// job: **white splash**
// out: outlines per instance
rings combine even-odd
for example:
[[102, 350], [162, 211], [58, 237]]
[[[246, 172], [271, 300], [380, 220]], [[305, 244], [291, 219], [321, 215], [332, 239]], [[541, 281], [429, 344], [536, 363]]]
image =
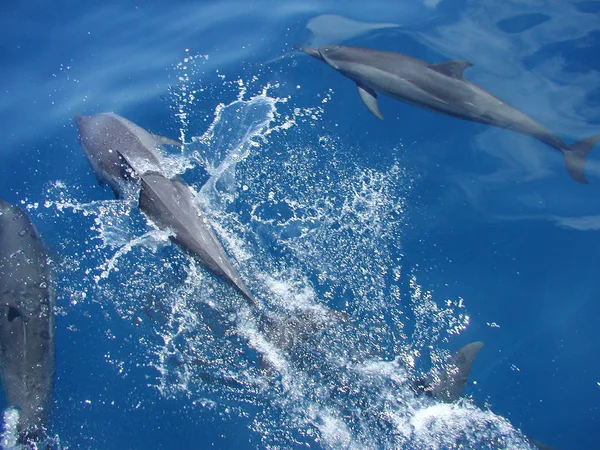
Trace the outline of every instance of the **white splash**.
[[23, 449], [24, 445], [18, 444], [18, 432], [17, 427], [19, 420], [19, 411], [14, 408], [9, 408], [4, 411], [3, 418], [3, 430], [0, 442], [0, 448], [7, 450], [12, 450]]
[[[264, 309], [260, 312], [250, 308], [234, 289], [202, 268], [196, 261], [167, 242], [168, 233], [147, 230], [143, 221], [135, 220], [134, 205], [118, 201], [81, 204], [66, 195], [45, 205], [60, 214], [75, 213], [92, 220], [91, 232], [99, 243], [92, 254], [82, 252], [80, 261], [71, 266], [74, 274], [104, 282], [92, 284], [89, 297], [109, 299], [120, 316], [130, 320], [143, 312], [155, 319], [140, 340], [147, 352], [132, 362], [106, 358], [120, 374], [144, 365], [157, 369], [153, 386], [166, 398], [182, 397], [199, 404], [244, 415], [248, 404], [254, 408], [252, 429], [261, 435], [265, 447], [286, 447], [300, 438], [318, 442], [323, 448], [438, 448], [431, 443], [462, 439], [467, 443], [479, 442], [482, 428], [491, 424], [491, 435], [518, 440], [518, 432], [501, 418], [476, 412], [469, 404], [452, 405], [452, 421], [446, 408], [414, 395], [411, 385], [416, 360], [435, 365], [448, 353], [440, 348], [469, 324], [462, 299], [441, 301], [419, 284], [418, 273], [403, 274], [402, 243], [406, 211], [414, 179], [397, 157], [368, 168], [352, 161], [355, 150], [339, 143], [338, 137], [318, 132], [324, 105], [300, 107], [274, 95], [278, 85], [262, 84], [259, 79], [224, 81], [222, 85], [234, 91], [232, 102], [219, 104], [206, 131], [196, 137], [189, 128], [196, 122], [192, 115], [200, 82], [184, 76], [175, 95], [174, 111], [181, 123], [181, 136], [188, 144], [181, 155], [170, 155], [181, 174], [199, 164], [206, 172], [190, 183], [197, 192], [198, 206], [207, 216], [224, 247]], [[278, 324], [295, 327], [305, 334], [288, 348], [281, 349], [267, 330]], [[319, 328], [309, 317], [328, 317], [330, 307], [350, 314], [348, 322]], [[187, 56], [180, 70], [195, 74], [205, 58]], [[456, 432], [446, 438], [441, 423], [452, 423]], [[90, 268], [85, 265], [101, 255], [101, 261]]]

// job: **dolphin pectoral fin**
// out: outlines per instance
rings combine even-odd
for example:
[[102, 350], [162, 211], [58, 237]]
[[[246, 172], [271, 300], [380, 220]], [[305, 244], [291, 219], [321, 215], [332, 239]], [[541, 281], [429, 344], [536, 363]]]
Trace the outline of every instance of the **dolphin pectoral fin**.
[[358, 91], [361, 99], [365, 105], [369, 110], [374, 115], [381, 120], [385, 119], [384, 118], [379, 109], [377, 100], [377, 96], [376, 92], [369, 88], [357, 84]]
[[571, 145], [568, 150], [564, 150], [563, 153], [567, 169], [572, 178], [583, 184], [587, 184], [589, 182], [585, 179], [584, 172], [584, 168], [588, 153], [590, 152], [592, 147], [600, 140], [600, 133], [577, 142]]
[[152, 134], [154, 135], [152, 135], [155, 141], [158, 145], [171, 145], [176, 146], [183, 147], [183, 144], [175, 140], [163, 136]]
[[461, 60], [457, 60], [453, 61], [447, 61], [442, 63], [434, 64], [429, 65], [428, 67], [438, 72], [453, 78], [463, 79], [463, 73], [466, 68], [473, 66], [472, 62]]
[[107, 185], [108, 184], [107, 181], [98, 171], [94, 170], [93, 169], [93, 173], [97, 183], [100, 187], [103, 187]]

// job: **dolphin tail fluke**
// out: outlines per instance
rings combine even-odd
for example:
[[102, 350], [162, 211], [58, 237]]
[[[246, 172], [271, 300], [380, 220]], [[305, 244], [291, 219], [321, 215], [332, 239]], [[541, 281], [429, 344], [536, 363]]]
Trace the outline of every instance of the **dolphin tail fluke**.
[[36, 426], [31, 426], [21, 431], [20, 429], [17, 442], [24, 448], [39, 449], [53, 449], [54, 440], [49, 437], [45, 428]]
[[350, 318], [350, 315], [347, 313], [324, 305], [325, 312], [324, 317], [321, 319], [323, 323], [324, 328], [333, 326], [343, 322], [347, 322]]
[[458, 400], [462, 395], [472, 368], [473, 363], [480, 349], [484, 346], [483, 342], [478, 341], [466, 345], [460, 348], [455, 354], [450, 361], [447, 368], [441, 373], [437, 382], [433, 383], [432, 390], [433, 397], [446, 402], [453, 402]]
[[584, 175], [584, 168], [587, 156], [591, 149], [600, 139], [600, 134], [597, 134], [582, 140], [571, 145], [568, 150], [564, 150], [563, 152], [565, 159], [567, 169], [572, 178], [581, 183], [586, 184], [588, 183]]

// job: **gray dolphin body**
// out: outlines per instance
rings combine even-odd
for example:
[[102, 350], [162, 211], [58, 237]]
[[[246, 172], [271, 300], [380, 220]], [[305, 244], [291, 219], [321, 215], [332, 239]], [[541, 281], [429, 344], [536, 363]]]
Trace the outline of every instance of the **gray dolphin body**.
[[0, 199], [0, 374], [8, 406], [17, 406], [20, 410], [18, 429], [22, 439], [37, 441], [44, 438], [53, 388], [55, 355], [54, 340], [54, 294], [51, 286], [47, 251], [34, 226], [22, 210]]
[[160, 229], [170, 229], [173, 233], [171, 240], [194, 256], [208, 269], [225, 279], [238, 289], [254, 307], [259, 304], [243, 282], [239, 273], [230, 261], [206, 219], [197, 209], [189, 187], [179, 179], [170, 179], [162, 175], [163, 171], [156, 147], [162, 144], [182, 145], [178, 142], [151, 134], [137, 125], [122, 117], [112, 113], [102, 113], [92, 116], [75, 116], [79, 131], [80, 142], [98, 179], [109, 184], [113, 188], [116, 198], [125, 198], [132, 183], [140, 186], [138, 206]]
[[324, 62], [357, 84], [360, 97], [367, 108], [379, 119], [383, 119], [377, 100], [377, 92], [395, 99], [423, 108], [467, 120], [502, 128], [533, 137], [558, 150], [564, 155], [568, 172], [578, 182], [587, 183], [584, 174], [584, 167], [587, 156], [593, 145], [600, 140], [600, 134], [592, 136], [569, 146], [546, 128], [523, 113], [476, 85], [463, 78], [463, 71], [473, 64], [467, 61], [450, 61], [434, 64], [395, 52], [382, 51], [365, 48], [336, 45], [321, 48], [295, 47]]
[[152, 134], [125, 118], [113, 113], [102, 113], [92, 116], [75, 115], [75, 120], [78, 126], [80, 143], [100, 184], [109, 184], [117, 198], [125, 198], [130, 191], [129, 187], [132, 183], [137, 184], [137, 176], [144, 173], [160, 171], [161, 162], [157, 148], [164, 144], [181, 146], [179, 142], [160, 136]]
[[139, 201], [139, 208], [158, 226], [162, 229], [170, 229], [173, 233], [171, 239], [180, 246], [194, 256], [207, 268], [231, 283], [246, 297], [253, 306], [258, 306], [256, 299], [244, 284], [239, 273], [230, 261], [207, 220], [198, 210], [189, 187], [178, 179], [169, 179], [158, 173], [150, 173], [141, 176], [141, 187]]

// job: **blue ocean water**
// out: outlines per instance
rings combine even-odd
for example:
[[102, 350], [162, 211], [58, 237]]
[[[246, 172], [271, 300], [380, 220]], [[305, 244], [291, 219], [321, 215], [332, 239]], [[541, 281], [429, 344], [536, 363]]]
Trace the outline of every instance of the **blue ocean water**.
[[[592, 149], [586, 168], [589, 185], [578, 184], [567, 175], [561, 154], [528, 137], [440, 115], [380, 97], [384, 121], [377, 121], [361, 103], [353, 83], [327, 66], [292, 49], [293, 44], [316, 46], [337, 43], [396, 51], [435, 63], [455, 59], [474, 63], [464, 76], [536, 119], [569, 143], [600, 132], [600, 2], [594, 1], [540, 0], [295, 1], [113, 2], [7, 2], [0, 7], [1, 91], [0, 197], [26, 209], [52, 251], [58, 292], [56, 378], [50, 429], [68, 449], [327, 448], [480, 449], [531, 448], [525, 435], [558, 449], [599, 449], [600, 362], [597, 357], [600, 269], [600, 148]], [[274, 315], [317, 309], [322, 304], [348, 312], [350, 319], [313, 336], [290, 353], [279, 351], [238, 294], [169, 242], [167, 233], [154, 229], [131, 202], [115, 200], [110, 190], [99, 185], [79, 145], [73, 115], [115, 111], [154, 133], [184, 141], [184, 149], [164, 149], [173, 174], [180, 174], [197, 193], [218, 235], [252, 291]], [[449, 405], [414, 395], [410, 380], [428, 373], [462, 345], [478, 340], [486, 342], [473, 367], [465, 399]]]

